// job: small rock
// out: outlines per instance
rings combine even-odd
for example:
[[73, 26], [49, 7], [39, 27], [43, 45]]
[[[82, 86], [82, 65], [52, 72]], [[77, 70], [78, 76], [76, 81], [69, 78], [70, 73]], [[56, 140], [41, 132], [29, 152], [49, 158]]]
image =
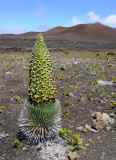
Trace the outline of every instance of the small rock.
[[100, 131], [101, 130], [105, 127], [105, 123], [101, 120], [97, 121], [98, 120], [93, 120], [93, 126], [95, 129]]
[[97, 133], [97, 130], [96, 130], [92, 128], [88, 129], [92, 132]]
[[1, 135], [0, 133], [0, 140], [4, 139], [5, 137], [6, 139], [6, 133], [5, 135], [3, 131]]
[[6, 73], [8, 75], [13, 73], [9, 71], [4, 73]]
[[101, 137], [102, 136], [98, 136], [97, 139], [99, 140]]
[[102, 99], [101, 99], [98, 101], [102, 104], [104, 104], [106, 102]]
[[75, 97], [73, 93], [70, 93], [69, 96], [75, 98], [76, 96]]
[[86, 126], [85, 124], [85, 128], [92, 132], [96, 133], [98, 131], [92, 128], [87, 124]]
[[3, 159], [5, 158], [0, 156], [0, 160], [5, 160]]
[[82, 131], [83, 129], [84, 128], [80, 126], [80, 127], [75, 128], [79, 130]]
[[6, 137], [9, 137], [9, 134], [7, 132]]
[[84, 145], [87, 147], [89, 147], [91, 145], [87, 143], [87, 144]]
[[4, 87], [0, 85], [0, 89], [2, 89]]
[[102, 144], [102, 140], [100, 140], [99, 143]]
[[106, 129], [109, 130], [111, 129], [111, 126], [106, 126]]
[[82, 97], [81, 100], [83, 102], [86, 100], [85, 97]]
[[96, 112], [92, 112], [91, 117], [94, 118], [95, 118], [96, 114]]
[[69, 160], [76, 160], [77, 158], [77, 152], [71, 152], [67, 154], [69, 155], [68, 156]]
[[90, 128], [91, 128], [87, 123], [85, 126], [85, 128], [89, 129]]
[[79, 150], [85, 150], [86, 148], [82, 146], [79, 146]]
[[[93, 120], [93, 126], [95, 129], [100, 131], [101, 130], [106, 126], [108, 126], [110, 124], [114, 124], [114, 119], [109, 116], [108, 114], [104, 113], [101, 114], [101, 112], [94, 112], [90, 115], [94, 118], [96, 118], [96, 120]], [[108, 128], [109, 130], [109, 127]]]
[[77, 65], [77, 61], [76, 62], [75, 60], [74, 65]]
[[86, 130], [88, 129], [84, 128], [83, 127], [82, 132], [86, 133], [88, 131]]
[[4, 113], [4, 110], [0, 109], [0, 113]]
[[87, 123], [85, 126], [86, 129], [90, 129], [91, 128]]
[[112, 118], [108, 118], [108, 123], [112, 125], [113, 123], [114, 125], [114, 119]]
[[111, 113], [110, 116], [111, 117], [115, 117], [115, 113]]
[[28, 147], [23, 147], [22, 149], [23, 151], [28, 149], [26, 148]]
[[[110, 116], [108, 114], [104, 113], [103, 112], [101, 119], [104, 123], [106, 125], [108, 125], [108, 121], [110, 121]], [[99, 120], [100, 120], [100, 119], [99, 118]]]

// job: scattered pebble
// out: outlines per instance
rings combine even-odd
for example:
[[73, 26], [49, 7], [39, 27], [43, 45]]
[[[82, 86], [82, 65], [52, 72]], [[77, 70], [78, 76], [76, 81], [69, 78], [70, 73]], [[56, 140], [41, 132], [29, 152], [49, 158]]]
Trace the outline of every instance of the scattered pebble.
[[76, 62], [75, 60], [74, 65], [77, 65], [77, 61]]
[[115, 119], [111, 118], [109, 120], [108, 118], [108, 123], [112, 125], [114, 124], [114, 120]]
[[76, 96], [75, 97], [73, 93], [70, 93], [69, 96], [73, 98], [77, 97]]
[[113, 81], [106, 81], [98, 80], [97, 84], [100, 85], [113, 85]]
[[2, 89], [4, 87], [0, 85], [0, 89]]
[[87, 131], [87, 129], [85, 128], [83, 128], [82, 132], [86, 133]]
[[4, 73], [8, 74], [6, 75], [12, 74], [13, 74], [13, 73], [9, 71]]
[[23, 147], [22, 149], [23, 151], [28, 149], [26, 148], [28, 147]]
[[0, 109], [0, 113], [4, 113], [4, 110], [2, 109]]
[[101, 99], [98, 101], [102, 104], [104, 104], [106, 102], [102, 99]]
[[77, 152], [69, 152], [68, 155], [69, 160], [76, 160], [77, 158]]
[[78, 127], [75, 129], [82, 131], [83, 129], [83, 127], [81, 126], [79, 127]]
[[111, 117], [115, 117], [115, 113], [111, 113], [110, 116]]
[[98, 131], [92, 128], [87, 124], [86, 126], [85, 124], [85, 128], [92, 132], [96, 133]]
[[0, 135], [0, 140], [2, 140], [10, 135], [4, 133], [3, 131]]
[[84, 145], [87, 147], [89, 147], [91, 145], [87, 143], [87, 144]]
[[106, 126], [106, 129], [109, 130], [111, 129], [111, 126]]
[[0, 160], [4, 160], [4, 158], [0, 156]]

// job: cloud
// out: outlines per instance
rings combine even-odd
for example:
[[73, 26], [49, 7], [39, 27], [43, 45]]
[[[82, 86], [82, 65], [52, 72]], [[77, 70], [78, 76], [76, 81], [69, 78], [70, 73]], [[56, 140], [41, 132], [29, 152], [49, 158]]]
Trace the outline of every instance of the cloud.
[[66, 25], [67, 27], [72, 26], [79, 24], [82, 24], [84, 22], [81, 20], [76, 16], [74, 16], [70, 22], [68, 22], [70, 23]]
[[98, 15], [97, 15], [92, 11], [87, 14], [89, 16], [90, 20], [92, 20], [94, 22], [100, 21], [100, 19]]
[[11, 27], [7, 29], [2, 27], [0, 27], [0, 34], [19, 34], [31, 31], [42, 32], [46, 31], [52, 28], [52, 27], [45, 24], [42, 25], [34, 26], [29, 29], [30, 28], [26, 29], [24, 27], [20, 26], [11, 26]]
[[107, 16], [108, 17], [101, 18], [96, 14], [92, 11], [87, 14], [88, 15], [90, 20], [93, 22], [99, 22], [105, 25], [107, 25], [111, 27], [116, 27], [116, 14], [112, 14]]
[[116, 27], [116, 15], [109, 15], [109, 16], [103, 19], [103, 23], [110, 26]]
[[43, 32], [48, 30], [52, 28], [51, 26], [44, 24], [40, 25], [39, 25], [32, 28], [31, 30], [39, 32]]
[[0, 27], [0, 34], [9, 34], [10, 33], [15, 34], [19, 34], [23, 33], [27, 31], [24, 27], [20, 26], [13, 26], [7, 29], [2, 27]]

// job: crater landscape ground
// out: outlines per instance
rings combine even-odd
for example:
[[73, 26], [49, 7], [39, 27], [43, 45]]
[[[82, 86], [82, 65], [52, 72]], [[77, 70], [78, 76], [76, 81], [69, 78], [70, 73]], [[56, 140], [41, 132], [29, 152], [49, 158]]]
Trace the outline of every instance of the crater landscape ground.
[[[57, 96], [61, 103], [61, 127], [64, 128], [69, 129], [73, 132], [67, 134], [62, 141], [66, 142], [68, 136], [75, 138], [72, 136], [78, 132], [82, 141], [82, 146], [76, 150], [76, 155], [77, 160], [116, 160], [116, 51], [116, 30], [100, 24], [89, 24], [87, 25], [79, 25], [72, 27], [57, 27], [43, 33], [44, 39], [52, 57], [53, 62], [56, 85], [58, 93]], [[41, 153], [41, 147], [29, 146], [19, 141], [19, 130], [18, 119], [22, 109], [24, 107], [24, 103], [28, 96], [29, 65], [31, 56], [32, 49], [35, 43], [38, 32], [23, 33], [25, 34], [15, 35], [11, 34], [7, 35], [0, 35], [0, 160], [43, 160]], [[68, 150], [66, 159], [58, 158], [60, 153], [56, 153], [55, 157], [51, 157], [51, 160], [68, 160], [68, 152], [75, 153], [69, 150]], [[105, 125], [100, 118], [101, 115], [105, 115]], [[65, 147], [70, 146], [67, 143]], [[64, 68], [62, 70], [61, 63]]]
[[[57, 96], [61, 103], [62, 112], [61, 123], [62, 129], [67, 128], [74, 132], [69, 133], [67, 136], [71, 136], [78, 131], [78, 132], [83, 140], [82, 148], [76, 151], [78, 160], [96, 160], [100, 159], [107, 160], [115, 160], [116, 154], [116, 126], [114, 122], [108, 129], [104, 128], [101, 130], [96, 132], [92, 132], [86, 128], [85, 132], [78, 130], [78, 127], [83, 127], [88, 124], [92, 127], [92, 121], [93, 119], [91, 115], [93, 112], [97, 112], [106, 113], [113, 116], [114, 121], [116, 120], [116, 115], [115, 107], [111, 107], [110, 104], [112, 101], [116, 101], [116, 87], [115, 83], [110, 83], [113, 85], [101, 85], [97, 84], [97, 81], [100, 80], [111, 82], [116, 81], [116, 60], [115, 55], [107, 55], [108, 52], [98, 52], [100, 53], [92, 52], [50, 52], [53, 59], [54, 71], [56, 83], [58, 94]], [[28, 98], [28, 78], [29, 62], [31, 53], [27, 53], [15, 52], [10, 51], [10, 53], [0, 54], [0, 118], [0, 159], [7, 160], [25, 160], [23, 159], [32, 160], [39, 160], [43, 159], [39, 155], [40, 151], [36, 150], [34, 146], [28, 146], [24, 144], [23, 148], [20, 141], [17, 147], [13, 147], [13, 143], [18, 136], [19, 132], [18, 120], [19, 116], [24, 104], [24, 100]], [[65, 69], [61, 71], [60, 67], [61, 63], [65, 65]], [[90, 98], [88, 95], [91, 94]]]

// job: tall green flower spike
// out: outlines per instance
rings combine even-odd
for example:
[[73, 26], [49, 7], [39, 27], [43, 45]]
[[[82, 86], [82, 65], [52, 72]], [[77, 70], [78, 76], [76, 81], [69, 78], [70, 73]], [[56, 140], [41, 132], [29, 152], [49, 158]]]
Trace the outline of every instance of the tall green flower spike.
[[52, 58], [48, 55], [48, 51], [43, 38], [41, 34], [39, 34], [35, 45], [32, 53], [32, 57], [30, 62], [29, 77], [29, 88], [28, 93], [29, 99], [25, 103], [25, 107], [21, 114], [19, 119], [20, 131], [21, 131], [20, 136], [21, 140], [25, 141], [28, 144], [37, 144], [40, 142], [44, 142], [48, 140], [53, 139], [56, 135], [60, 127], [60, 103], [56, 98], [57, 90], [56, 92], [55, 81], [53, 71]]
[[30, 76], [29, 87], [29, 98], [31, 103], [35, 105], [39, 104], [38, 103], [43, 105], [44, 107], [44, 104], [55, 102], [56, 98], [56, 90], [54, 78], [53, 71], [52, 60], [50, 56], [48, 55], [48, 51], [44, 43], [44, 42], [43, 38], [41, 34], [39, 34], [36, 44], [34, 48], [34, 50], [32, 54], [32, 58], [30, 62], [30, 68], [29, 72]]

